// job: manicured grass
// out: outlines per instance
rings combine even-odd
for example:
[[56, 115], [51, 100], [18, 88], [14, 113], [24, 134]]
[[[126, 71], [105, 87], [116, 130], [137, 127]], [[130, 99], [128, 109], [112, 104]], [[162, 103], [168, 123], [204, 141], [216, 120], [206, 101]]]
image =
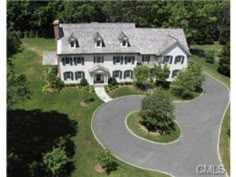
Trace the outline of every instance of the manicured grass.
[[[118, 169], [109, 175], [105, 174], [99, 174], [94, 171], [94, 167], [97, 163], [96, 158], [96, 151], [100, 146], [95, 139], [91, 130], [91, 119], [94, 112], [102, 103], [96, 96], [95, 94], [80, 90], [74, 87], [65, 87], [60, 93], [53, 95], [46, 95], [42, 94], [41, 90], [44, 83], [41, 78], [42, 70], [43, 68], [41, 64], [42, 59], [41, 55], [43, 50], [55, 49], [55, 43], [54, 39], [48, 39], [37, 38], [33, 39], [23, 39], [24, 50], [16, 55], [14, 61], [17, 73], [24, 73], [30, 82], [30, 88], [32, 92], [32, 96], [30, 100], [18, 104], [15, 108], [27, 109], [25, 110], [41, 109], [44, 111], [49, 111], [56, 110], [61, 113], [67, 114], [70, 119], [75, 120], [78, 124], [78, 133], [73, 139], [76, 145], [74, 158], [75, 164], [75, 169], [71, 177], [101, 177], [101, 176], [118, 177], [167, 177], [167, 175], [155, 172], [140, 169], [121, 162], [118, 160], [119, 165]], [[95, 101], [90, 105], [86, 107], [82, 107], [79, 103], [89, 96], [94, 97]]]
[[[230, 174], [230, 139], [227, 133], [230, 128], [230, 107], [228, 107], [228, 108], [225, 115], [223, 119], [222, 127], [220, 137], [220, 152], [221, 158], [226, 169], [228, 174]], [[218, 79], [229, 87], [230, 87], [230, 78], [225, 76], [221, 74], [217, 71], [218, 65], [218, 63], [212, 64], [206, 63], [204, 58], [194, 55], [193, 54], [192, 59], [193, 62], [201, 64], [204, 70], [213, 76]], [[223, 47], [218, 44], [213, 44], [215, 45], [202, 45], [201, 47], [198, 45], [197, 47], [196, 45], [191, 48], [200, 48], [204, 50], [206, 51], [211, 49], [215, 50], [217, 55], [219, 55]]]
[[109, 95], [113, 98], [122, 97], [120, 96], [135, 95], [144, 95], [148, 93], [149, 92], [145, 92], [138, 89], [131, 85], [129, 86], [123, 86], [114, 90], [109, 93]]
[[175, 125], [176, 129], [172, 131], [171, 132], [169, 135], [161, 135], [157, 133], [147, 131], [147, 129], [142, 125], [139, 123], [142, 121], [142, 117], [140, 116], [140, 112], [134, 112], [127, 117], [126, 122], [128, 127], [132, 132], [138, 136], [143, 138], [149, 140], [160, 143], [170, 143], [175, 141], [179, 138], [181, 134], [181, 130], [177, 123], [175, 123]]

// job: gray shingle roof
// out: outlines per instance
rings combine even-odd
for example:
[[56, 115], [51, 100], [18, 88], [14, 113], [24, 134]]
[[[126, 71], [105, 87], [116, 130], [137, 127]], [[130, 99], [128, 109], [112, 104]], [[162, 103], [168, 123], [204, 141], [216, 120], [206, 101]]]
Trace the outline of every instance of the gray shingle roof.
[[[186, 51], [188, 54], [189, 50], [183, 29], [169, 29], [147, 28], [136, 28], [134, 23], [87, 23], [83, 24], [59, 24], [63, 32], [63, 35], [60, 40], [61, 45], [59, 45], [60, 49], [57, 51], [61, 52], [57, 54], [77, 54], [100, 53], [131, 53], [152, 54], [159, 55], [169, 47], [176, 42], [180, 44]], [[68, 42], [68, 38], [72, 35], [78, 40], [79, 44], [79, 48], [71, 48]], [[97, 48], [94, 41], [94, 37], [97, 34], [102, 37], [105, 47]], [[119, 38], [123, 34], [128, 37], [129, 41], [130, 47], [121, 47]]]

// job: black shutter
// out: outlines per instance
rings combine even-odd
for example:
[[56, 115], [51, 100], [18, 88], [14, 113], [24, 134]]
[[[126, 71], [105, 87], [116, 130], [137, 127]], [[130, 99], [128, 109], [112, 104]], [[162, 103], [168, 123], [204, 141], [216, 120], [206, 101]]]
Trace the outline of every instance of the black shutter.
[[130, 78], [133, 79], [133, 71], [130, 70]]
[[123, 64], [123, 56], [121, 56], [121, 64]]
[[81, 58], [82, 61], [82, 65], [84, 65], [84, 57]]
[[184, 57], [182, 57], [181, 65], [182, 64], [184, 63]]
[[113, 56], [113, 63], [115, 66], [116, 62], [116, 58], [117, 57]]
[[119, 71], [120, 77], [121, 80], [122, 78], [122, 71]]
[[64, 76], [64, 80], [67, 80], [66, 73], [65, 71], [63, 74]]
[[74, 64], [77, 65], [77, 57], [72, 58], [74, 59]]
[[86, 73], [82, 72], [82, 78], [85, 78], [85, 74]]
[[65, 65], [66, 61], [65, 60], [67, 59], [63, 58], [62, 59], [63, 65]]
[[125, 58], [125, 64], [127, 64], [127, 55]]
[[70, 72], [71, 78], [71, 80], [74, 80], [74, 77], [73, 72]]
[[70, 59], [70, 65], [72, 65], [72, 57], [68, 58]]
[[95, 55], [94, 58], [93, 62], [95, 63]]
[[135, 58], [136, 57], [132, 57], [132, 64], [134, 64]]
[[172, 64], [173, 57], [171, 55], [170, 60], [170, 62], [168, 63]]

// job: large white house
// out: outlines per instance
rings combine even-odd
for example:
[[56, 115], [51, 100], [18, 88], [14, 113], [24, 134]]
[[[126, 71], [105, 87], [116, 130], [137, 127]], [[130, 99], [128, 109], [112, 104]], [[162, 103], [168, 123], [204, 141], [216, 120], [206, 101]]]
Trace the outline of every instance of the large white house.
[[54, 32], [57, 45], [57, 52], [45, 51], [43, 55], [43, 65], [57, 65], [60, 78], [66, 84], [78, 84], [82, 78], [86, 78], [89, 84], [93, 85], [97, 83], [107, 84], [109, 77], [115, 77], [118, 82], [132, 82], [134, 79], [134, 69], [137, 65], [146, 64], [151, 68], [157, 64], [168, 64], [170, 71], [168, 80], [172, 82], [178, 71], [187, 67], [190, 54], [184, 32], [182, 29], [168, 29], [146, 28], [136, 28], [134, 23], [99, 23], [95, 22], [91, 23], [71, 24], [60, 24], [58, 20], [53, 22], [54, 28]]

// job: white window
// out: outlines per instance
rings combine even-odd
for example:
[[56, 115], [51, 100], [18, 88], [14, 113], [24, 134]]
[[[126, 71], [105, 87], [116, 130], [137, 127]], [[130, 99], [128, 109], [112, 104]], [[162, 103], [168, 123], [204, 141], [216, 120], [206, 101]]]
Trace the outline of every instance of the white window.
[[116, 71], [113, 71], [113, 77], [122, 79], [122, 71], [118, 70], [114, 70]]
[[76, 71], [78, 72], [75, 72], [75, 80], [81, 79], [84, 78], [84, 74], [85, 76], [84, 72], [80, 71]]
[[125, 64], [131, 63], [134, 64], [135, 58], [134, 56], [125, 56]]
[[74, 57], [74, 63], [75, 65], [80, 64], [84, 65], [84, 57]]
[[72, 57], [63, 57], [62, 60], [63, 65], [68, 65], [68, 64], [72, 65]]
[[143, 55], [142, 58], [142, 62], [145, 63], [149, 63], [150, 61], [150, 56], [148, 55]]
[[133, 77], [133, 71], [131, 70], [128, 70], [124, 71], [124, 79], [128, 78], [132, 79]]
[[64, 80], [71, 79], [69, 80], [73, 80], [73, 72], [67, 71], [69, 72], [64, 72]]
[[113, 59], [113, 64], [114, 64], [118, 63], [123, 64], [123, 56], [114, 56]]
[[172, 62], [173, 56], [167, 55], [168, 56], [164, 56], [163, 59], [163, 64], [171, 64]]
[[94, 63], [103, 63], [104, 61], [104, 57], [102, 56], [94, 56]]
[[180, 55], [178, 56], [176, 56], [175, 59], [175, 64], [179, 63], [183, 64], [184, 62], [184, 56]]
[[101, 47], [101, 41], [99, 39], [96, 43], [97, 48], [98, 47]]

